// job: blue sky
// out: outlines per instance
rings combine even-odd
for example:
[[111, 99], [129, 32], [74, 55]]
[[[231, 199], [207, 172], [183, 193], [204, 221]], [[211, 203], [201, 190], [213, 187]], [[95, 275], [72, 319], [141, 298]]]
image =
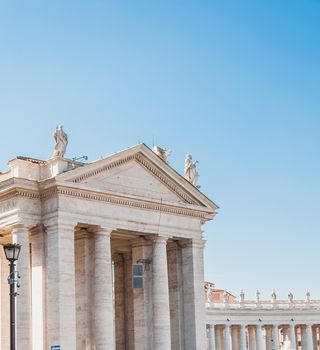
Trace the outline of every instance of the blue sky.
[[7, 161], [17, 155], [26, 155], [48, 160], [53, 150], [52, 132], [57, 124], [63, 124], [69, 136], [68, 157], [87, 155], [90, 161], [140, 142], [169, 148], [173, 151], [170, 161], [174, 168], [182, 173], [185, 155], [190, 152], [199, 163], [201, 189], [221, 207], [216, 219], [204, 226], [207, 241], [205, 261], [206, 278], [236, 294], [242, 289], [253, 299], [256, 288], [262, 292], [261, 297], [269, 298], [274, 288], [281, 298], [286, 298], [289, 289], [300, 299], [309, 288], [312, 297], [320, 299], [320, 285], [318, 275], [320, 240], [319, 236], [320, 180], [319, 152], [320, 110], [320, 0], [222, 1], [70, 1], [30, 1], [26, 2], [16, 1], [0, 1], [0, 113], [1, 123], [0, 154], [0, 170], [5, 172]]

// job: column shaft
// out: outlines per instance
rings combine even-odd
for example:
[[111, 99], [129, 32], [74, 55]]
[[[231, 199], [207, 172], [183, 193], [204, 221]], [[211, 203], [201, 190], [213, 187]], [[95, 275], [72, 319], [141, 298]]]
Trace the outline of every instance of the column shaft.
[[296, 349], [296, 337], [295, 326], [294, 324], [290, 324], [290, 339], [291, 347], [294, 349]]
[[16, 341], [18, 349], [22, 349], [31, 350], [32, 346], [32, 325], [31, 302], [31, 279], [30, 256], [30, 250], [29, 233], [28, 228], [19, 225], [12, 230], [12, 241], [21, 245], [21, 249], [19, 258], [17, 262], [17, 269], [21, 277], [18, 299], [16, 303]]
[[184, 332], [185, 350], [204, 349], [206, 337], [205, 330], [206, 330], [205, 319], [204, 286], [203, 253], [204, 241], [200, 240], [193, 240], [186, 244], [182, 244], [182, 264], [183, 278], [184, 320]]
[[47, 348], [46, 339], [46, 270], [45, 247], [45, 233], [43, 225], [38, 225], [31, 230], [31, 247], [32, 283], [32, 346], [33, 350], [42, 350]]
[[91, 310], [92, 296], [92, 277], [93, 271], [92, 256], [94, 256], [92, 247], [93, 239], [91, 238], [94, 234], [89, 234], [85, 229], [76, 232], [75, 245], [75, 274], [76, 296], [76, 323], [77, 345], [77, 349], [82, 350], [91, 350], [92, 328]]
[[246, 350], [247, 346], [246, 345], [246, 338], [245, 329], [245, 325], [240, 325], [240, 349], [242, 350]]
[[313, 341], [312, 328], [310, 324], [309, 323], [306, 327], [306, 340], [307, 348], [308, 350], [312, 350], [313, 348]]
[[75, 267], [74, 244], [74, 225], [65, 224], [60, 222], [56, 222], [47, 226], [46, 230], [47, 234], [47, 292], [47, 344], [49, 348], [53, 345], [60, 345], [61, 349], [76, 350], [76, 315], [75, 302], [76, 298], [75, 291]]
[[209, 337], [209, 350], [215, 350], [215, 326], [213, 325], [208, 325]]
[[262, 328], [261, 324], [258, 324], [256, 327], [256, 350], [262, 350], [264, 349], [263, 344], [263, 337]]
[[113, 294], [112, 268], [111, 249], [111, 236], [110, 238], [111, 230], [107, 230], [101, 229], [95, 233], [95, 268], [94, 277], [95, 281], [94, 286], [94, 332], [95, 350], [115, 350], [114, 327], [114, 317]]
[[273, 348], [275, 350], [279, 350], [279, 330], [278, 325], [273, 325], [272, 328], [272, 332]]
[[157, 237], [154, 241], [152, 262], [153, 282], [153, 330], [154, 350], [166, 350], [171, 349], [170, 310], [169, 305], [168, 273], [167, 260], [167, 254], [166, 247], [167, 239], [162, 237]]
[[177, 241], [169, 241], [167, 245], [167, 254], [168, 266], [171, 268], [168, 268], [169, 291], [170, 309], [171, 333], [171, 344], [172, 350], [182, 350], [184, 347], [184, 338], [183, 340], [184, 333], [183, 310], [182, 278], [181, 249]]

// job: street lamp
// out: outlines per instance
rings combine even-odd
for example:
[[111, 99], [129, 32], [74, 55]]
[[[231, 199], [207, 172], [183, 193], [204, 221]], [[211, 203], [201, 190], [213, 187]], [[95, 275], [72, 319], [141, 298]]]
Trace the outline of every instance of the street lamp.
[[15, 263], [18, 259], [20, 253], [21, 245], [17, 244], [5, 244], [3, 246], [6, 258], [10, 262], [9, 267], [10, 265], [10, 273], [8, 279], [8, 283], [10, 286], [10, 350], [16, 350], [15, 341], [15, 298], [17, 295], [16, 291], [16, 287], [19, 287], [18, 279], [20, 278], [19, 273], [15, 270], [16, 266]]

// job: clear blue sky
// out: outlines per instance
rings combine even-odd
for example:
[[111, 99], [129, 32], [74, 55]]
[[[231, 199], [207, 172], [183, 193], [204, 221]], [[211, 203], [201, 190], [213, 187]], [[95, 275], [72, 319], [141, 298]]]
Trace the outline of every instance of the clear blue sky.
[[312, 297], [320, 299], [319, 267], [320, 263], [320, 185], [320, 120], [320, 0], [282, 0], [140, 1], [13, 1], [0, 1], [0, 170], [5, 172], [7, 161], [17, 155], [26, 155], [48, 160], [53, 150], [52, 132], [57, 124], [63, 124], [69, 136], [68, 157], [87, 155], [90, 161], [140, 142], [170, 148], [173, 152], [170, 160], [173, 167], [182, 173], [185, 155], [190, 152], [199, 163], [201, 189], [221, 207], [216, 219], [205, 226], [206, 249], [205, 264], [206, 279], [234, 293], [244, 289], [248, 297], [253, 297], [257, 288], [262, 292], [261, 297], [269, 298], [273, 288], [284, 299], [290, 289], [296, 297], [303, 298], [305, 290], [309, 288]]

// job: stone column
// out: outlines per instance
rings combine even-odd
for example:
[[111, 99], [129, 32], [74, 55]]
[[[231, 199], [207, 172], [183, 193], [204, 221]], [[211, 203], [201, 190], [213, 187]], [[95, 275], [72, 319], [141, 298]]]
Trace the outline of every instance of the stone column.
[[312, 350], [313, 348], [313, 341], [312, 328], [311, 324], [307, 324], [306, 327], [306, 347], [308, 350]]
[[246, 350], [247, 348], [246, 342], [245, 325], [240, 325], [240, 349], [242, 350]]
[[133, 299], [132, 276], [132, 254], [130, 253], [123, 254], [124, 262], [124, 273], [125, 295], [125, 315], [126, 345], [125, 350], [134, 350], [134, 314]]
[[185, 350], [204, 349], [206, 337], [205, 314], [204, 276], [203, 259], [204, 240], [191, 240], [181, 244], [182, 258], [183, 284], [184, 312], [184, 326], [185, 334], [184, 338], [185, 342]]
[[224, 328], [224, 334], [225, 346], [225, 350], [232, 350], [231, 337], [230, 325], [228, 324], [226, 324]]
[[115, 350], [115, 341], [114, 316], [113, 293], [112, 267], [111, 250], [111, 230], [100, 228], [95, 233], [95, 246], [94, 269], [94, 334], [95, 350]]
[[1, 273], [0, 275], [1, 279], [0, 283], [1, 287], [1, 316], [0, 320], [1, 324], [1, 334], [0, 349], [10, 349], [10, 306], [9, 285], [7, 279], [9, 275], [9, 263], [6, 259], [3, 249], [3, 247], [0, 247], [1, 267]]
[[291, 347], [294, 349], [296, 349], [296, 337], [295, 326], [292, 322], [292, 324], [290, 324], [290, 337]]
[[54, 222], [46, 225], [47, 239], [47, 260], [46, 262], [47, 268], [47, 344], [49, 349], [53, 345], [60, 345], [61, 349], [78, 350], [76, 347], [76, 315], [75, 302], [76, 298], [75, 291], [75, 270], [74, 241], [74, 224], [59, 222]]
[[113, 254], [114, 268], [114, 290], [115, 298], [114, 296], [115, 302], [115, 330], [116, 346], [116, 350], [126, 350], [126, 335], [125, 312], [126, 314], [125, 305], [125, 292], [124, 269], [124, 258], [122, 254]]
[[76, 300], [76, 318], [77, 350], [91, 350], [92, 329], [91, 308], [93, 293], [92, 287], [93, 277], [92, 279], [93, 271], [93, 264], [92, 262], [94, 254], [93, 247], [93, 234], [88, 232], [86, 229], [81, 229], [76, 232], [75, 243], [75, 270]]
[[18, 349], [32, 350], [32, 325], [31, 302], [31, 278], [30, 255], [30, 249], [29, 232], [28, 228], [22, 225], [16, 225], [12, 231], [12, 239], [14, 243], [19, 243], [21, 247], [19, 258], [17, 262], [17, 269], [21, 277], [19, 292], [19, 296], [17, 297], [16, 308], [16, 345]]
[[40, 224], [31, 229], [31, 254], [32, 276], [32, 338], [33, 350], [40, 350], [47, 349], [46, 338], [46, 269], [45, 246], [45, 231], [44, 226]]
[[183, 340], [184, 333], [183, 310], [182, 276], [181, 250], [178, 241], [169, 240], [167, 246], [168, 273], [169, 285], [170, 315], [171, 327], [171, 346], [172, 350], [182, 350], [184, 347], [184, 338]]
[[169, 305], [168, 273], [167, 260], [167, 252], [166, 248], [167, 242], [167, 238], [163, 237], [155, 237], [153, 244], [152, 271], [153, 275], [153, 332], [154, 350], [166, 350], [171, 349], [170, 310]]
[[208, 325], [209, 337], [209, 350], [215, 350], [215, 326], [211, 324]]
[[273, 348], [275, 350], [279, 350], [279, 329], [277, 324], [273, 325], [272, 326], [272, 332]]
[[256, 329], [256, 350], [262, 350], [264, 349], [263, 340], [262, 326], [261, 324], [257, 324]]

